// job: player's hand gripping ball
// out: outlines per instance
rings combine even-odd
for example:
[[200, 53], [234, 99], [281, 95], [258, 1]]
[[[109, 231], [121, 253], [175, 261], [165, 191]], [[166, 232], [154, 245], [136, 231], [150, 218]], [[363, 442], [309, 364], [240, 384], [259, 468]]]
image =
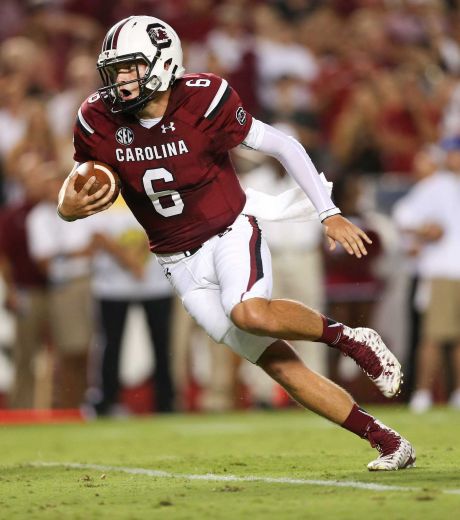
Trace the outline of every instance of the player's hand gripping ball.
[[90, 161], [80, 164], [75, 171], [76, 178], [75, 183], [75, 189], [78, 193], [90, 178], [94, 176], [96, 180], [89, 190], [89, 195], [92, 195], [105, 185], [109, 185], [109, 192], [113, 191], [111, 199], [112, 204], [116, 199], [120, 192], [121, 182], [119, 176], [112, 168], [112, 167], [104, 163], [96, 161]]

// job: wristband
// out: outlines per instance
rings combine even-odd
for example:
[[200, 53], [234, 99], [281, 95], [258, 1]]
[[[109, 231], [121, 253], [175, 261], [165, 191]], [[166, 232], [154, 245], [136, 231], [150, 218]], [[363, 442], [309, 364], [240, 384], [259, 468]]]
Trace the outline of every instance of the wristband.
[[323, 223], [325, 219], [326, 219], [331, 216], [339, 214], [341, 214], [341, 210], [337, 207], [335, 207], [324, 211], [319, 214], [319, 216], [321, 223]]

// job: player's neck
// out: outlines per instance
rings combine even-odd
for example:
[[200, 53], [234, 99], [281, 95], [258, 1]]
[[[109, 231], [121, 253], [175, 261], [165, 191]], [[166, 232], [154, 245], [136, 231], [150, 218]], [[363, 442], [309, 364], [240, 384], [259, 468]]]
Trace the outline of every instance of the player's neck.
[[168, 103], [171, 92], [171, 88], [163, 92], [159, 92], [151, 101], [150, 100], [144, 108], [137, 113], [138, 118], [143, 119], [150, 119], [161, 118], [164, 114], [167, 108]]

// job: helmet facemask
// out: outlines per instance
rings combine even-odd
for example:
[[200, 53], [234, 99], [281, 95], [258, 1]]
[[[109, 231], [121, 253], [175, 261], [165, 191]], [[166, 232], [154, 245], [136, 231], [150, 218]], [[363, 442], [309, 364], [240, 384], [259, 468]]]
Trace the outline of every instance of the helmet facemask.
[[[104, 87], [98, 89], [102, 99], [109, 105], [112, 113], [133, 113], [138, 111], [144, 107], [146, 103], [150, 100], [161, 86], [161, 82], [157, 76], [148, 76], [153, 66], [142, 52], [106, 60], [97, 67], [100, 74]], [[116, 80], [118, 73], [117, 66], [127, 63], [136, 65], [136, 78], [127, 81], [117, 82]], [[133, 84], [137, 82], [138, 88], [138, 96], [130, 100], [124, 100], [120, 93], [124, 86]], [[139, 65], [142, 61], [147, 67], [143, 76], [139, 69]]]

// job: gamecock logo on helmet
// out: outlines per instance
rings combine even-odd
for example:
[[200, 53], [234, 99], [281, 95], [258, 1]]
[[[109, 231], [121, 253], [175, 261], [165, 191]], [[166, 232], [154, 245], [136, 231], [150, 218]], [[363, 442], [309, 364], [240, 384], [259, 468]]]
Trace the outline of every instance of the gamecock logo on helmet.
[[166, 31], [165, 27], [158, 23], [154, 23], [147, 26], [147, 32], [152, 44], [156, 46], [161, 49], [170, 47], [172, 42], [168, 35], [167, 31]]
[[133, 142], [134, 138], [134, 134], [132, 130], [130, 128], [126, 127], [120, 127], [116, 132], [115, 136], [118, 143], [125, 145], [129, 145]]

